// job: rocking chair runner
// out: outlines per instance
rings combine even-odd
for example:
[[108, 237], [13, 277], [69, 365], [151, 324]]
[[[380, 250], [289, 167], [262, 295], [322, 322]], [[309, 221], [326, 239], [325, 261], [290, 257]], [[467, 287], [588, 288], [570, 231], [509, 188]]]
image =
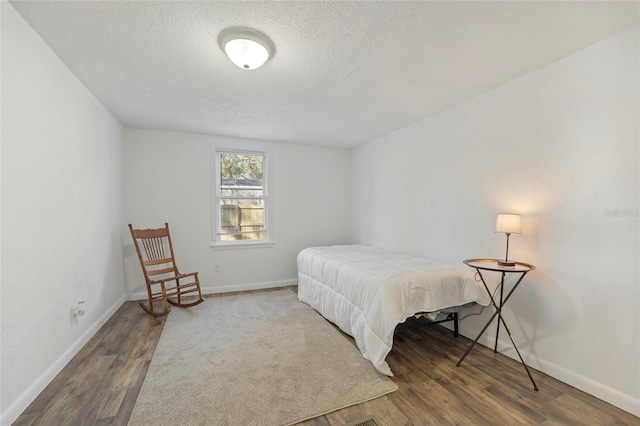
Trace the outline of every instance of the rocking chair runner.
[[[171, 311], [169, 304], [181, 307], [188, 307], [196, 305], [204, 301], [201, 292], [197, 272], [184, 274], [179, 273], [176, 264], [168, 224], [164, 223], [166, 227], [157, 229], [134, 229], [130, 223], [129, 226], [145, 279], [148, 293], [148, 308], [141, 301], [140, 306], [149, 314], [156, 318], [167, 314]], [[154, 302], [163, 302], [163, 311], [154, 310]], [[190, 297], [184, 303], [182, 298], [188, 294], [199, 297], [193, 302]], [[190, 278], [190, 282], [184, 284], [180, 281]]]

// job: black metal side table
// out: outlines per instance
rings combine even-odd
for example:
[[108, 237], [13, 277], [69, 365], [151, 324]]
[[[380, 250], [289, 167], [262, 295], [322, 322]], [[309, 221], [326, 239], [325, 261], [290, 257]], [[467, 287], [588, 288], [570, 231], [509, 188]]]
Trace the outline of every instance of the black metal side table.
[[[485, 325], [474, 341], [457, 363], [458, 368], [465, 358], [473, 348], [497, 315], [498, 318], [494, 351], [497, 352], [497, 348], [500, 325], [502, 323], [509, 336], [510, 340], [516, 351], [534, 387], [535, 392], [538, 388], [512, 337], [511, 333], [501, 313], [502, 309], [520, 283], [527, 273], [535, 269], [533, 265], [521, 262], [515, 262], [515, 266], [505, 266], [499, 265], [499, 259], [466, 259], [463, 263], [475, 269], [488, 294], [495, 309], [494, 313]], [[481, 271], [501, 272], [500, 293], [499, 305], [495, 300], [485, 281]], [[505, 279], [506, 273], [521, 273], [519, 278], [507, 295], [503, 298]]]

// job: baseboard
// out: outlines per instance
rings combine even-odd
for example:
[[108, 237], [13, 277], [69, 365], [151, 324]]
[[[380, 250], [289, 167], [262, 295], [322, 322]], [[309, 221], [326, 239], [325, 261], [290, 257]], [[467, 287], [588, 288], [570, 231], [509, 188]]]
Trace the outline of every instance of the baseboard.
[[640, 400], [634, 398], [617, 390], [578, 374], [556, 364], [540, 359], [538, 365], [532, 362], [532, 367], [546, 374], [572, 386], [585, 392], [599, 399], [630, 413], [636, 416], [640, 417]]
[[127, 297], [123, 296], [116, 302], [92, 325], [39, 377], [0, 415], [0, 425], [8, 425], [12, 424], [71, 360], [86, 344], [95, 334], [120, 307], [125, 301]]
[[297, 284], [297, 279], [289, 279], [291, 280], [286, 280], [269, 282], [246, 284], [222, 286], [210, 287], [203, 287], [201, 291], [205, 294], [212, 294], [256, 290], [274, 288], [291, 286]]
[[[640, 400], [636, 399], [631, 396], [581, 375], [575, 372], [531, 354], [519, 346], [520, 353], [530, 367], [606, 402], [634, 415], [640, 417]], [[505, 341], [499, 340], [499, 348], [508, 348], [505, 350], [500, 350], [500, 353], [517, 361], [520, 362], [515, 351], [512, 347], [510, 341]], [[483, 335], [478, 343], [488, 348], [493, 349], [495, 345], [495, 338]], [[460, 327], [460, 334], [472, 340], [477, 336], [477, 331], [473, 331]], [[526, 373], [523, 368], [523, 373], [526, 379]]]
[[[201, 290], [203, 294], [215, 294], [233, 292], [238, 292], [256, 290], [291, 286], [293, 285], [297, 285], [297, 279], [292, 279], [288, 280], [285, 280], [269, 282], [244, 284], [220, 286], [201, 286]], [[128, 295], [127, 300], [132, 301], [142, 301], [147, 300], [147, 292], [138, 292], [136, 293], [132, 293]]]

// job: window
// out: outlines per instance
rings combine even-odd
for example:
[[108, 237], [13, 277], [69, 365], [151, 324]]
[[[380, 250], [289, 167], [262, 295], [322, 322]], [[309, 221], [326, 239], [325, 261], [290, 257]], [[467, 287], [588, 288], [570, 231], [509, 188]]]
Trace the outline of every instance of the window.
[[216, 181], [214, 206], [215, 228], [214, 245], [234, 245], [264, 243], [269, 243], [268, 226], [267, 154], [262, 152], [216, 149], [214, 159], [214, 166]]

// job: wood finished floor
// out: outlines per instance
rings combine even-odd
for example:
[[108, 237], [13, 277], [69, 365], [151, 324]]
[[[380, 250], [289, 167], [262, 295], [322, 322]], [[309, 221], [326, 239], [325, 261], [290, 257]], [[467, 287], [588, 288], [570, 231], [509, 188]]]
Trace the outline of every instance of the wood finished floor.
[[[340, 426], [372, 416], [380, 426], [457, 424], [462, 425], [639, 425], [639, 418], [534, 370], [532, 374], [540, 390], [535, 392], [521, 364], [482, 346], [476, 346], [460, 367], [455, 364], [471, 342], [464, 337], [454, 338], [450, 331], [442, 327], [407, 324], [395, 331], [394, 346], [387, 360], [395, 375], [392, 380], [400, 387], [397, 391], [369, 402], [346, 408], [300, 424], [306, 426]], [[135, 302], [126, 302], [14, 423], [14, 425], [127, 425], [166, 319], [154, 319], [144, 313]]]

